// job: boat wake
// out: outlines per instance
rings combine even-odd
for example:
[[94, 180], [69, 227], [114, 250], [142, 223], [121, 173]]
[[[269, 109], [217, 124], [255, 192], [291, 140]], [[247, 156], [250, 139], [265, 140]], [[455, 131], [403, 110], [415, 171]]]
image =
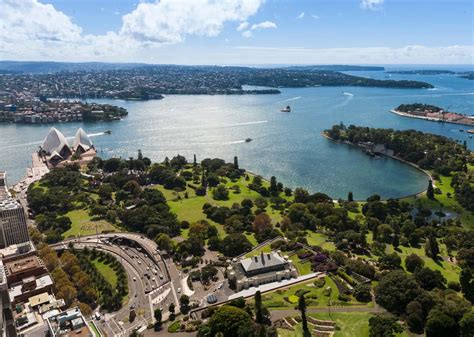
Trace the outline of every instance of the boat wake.
[[348, 97], [353, 97], [354, 95], [354, 94], [347, 92], [343, 92], [343, 95], [350, 96]]
[[259, 121], [247, 122], [231, 124], [227, 125], [224, 125], [224, 127], [228, 127], [243, 126], [248, 125], [261, 124], [266, 123], [269, 121], [267, 120], [263, 120]]
[[297, 100], [303, 98], [300, 96], [296, 96], [298, 97], [295, 97], [279, 101], [276, 103], [281, 103], [290, 101]]
[[98, 136], [105, 135], [105, 132], [99, 132], [101, 133], [96, 133], [88, 134], [89, 137], [94, 137]]

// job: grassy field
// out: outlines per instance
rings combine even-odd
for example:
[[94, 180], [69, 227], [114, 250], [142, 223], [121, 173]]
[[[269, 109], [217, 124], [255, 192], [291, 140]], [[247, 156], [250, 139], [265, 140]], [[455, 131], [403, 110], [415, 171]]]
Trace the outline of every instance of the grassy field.
[[301, 262], [301, 261], [297, 254], [294, 255], [290, 257], [290, 259], [293, 263], [298, 272], [299, 275], [306, 275], [311, 273], [312, 272], [311, 267], [311, 263], [307, 261], [305, 262]]
[[[265, 306], [271, 310], [286, 309], [292, 309], [297, 305], [298, 297], [296, 294], [298, 290], [304, 290], [309, 292], [305, 294], [306, 300], [307, 308], [319, 308], [328, 306], [329, 301], [331, 301], [331, 305], [343, 305], [338, 299], [338, 291], [336, 286], [332, 280], [328, 277], [325, 277], [326, 284], [321, 288], [316, 287], [313, 282], [310, 282], [293, 286], [286, 289], [282, 289], [269, 293], [264, 294], [262, 297], [262, 301]], [[332, 288], [330, 296], [323, 295], [323, 291], [328, 287]], [[347, 303], [350, 304], [356, 304], [365, 305], [365, 304], [354, 301]]]
[[314, 245], [319, 246], [329, 251], [335, 251], [336, 249], [333, 243], [331, 242], [327, 242], [327, 236], [321, 233], [311, 232], [312, 231], [307, 231], [307, 233], [306, 237], [309, 245], [314, 246]]
[[[402, 258], [402, 266], [405, 267], [405, 260], [406, 256], [415, 253], [424, 260], [425, 266], [433, 270], [439, 270], [448, 281], [454, 281], [459, 282], [459, 278], [460, 268], [455, 265], [445, 261], [444, 260], [435, 262], [432, 258], [426, 256], [425, 252], [423, 247], [418, 248], [399, 246], [400, 251], [395, 252]], [[395, 249], [391, 245], [387, 247], [387, 253], [392, 253]], [[440, 245], [440, 249], [443, 250], [444, 245]]]
[[[310, 313], [309, 316], [322, 320], [330, 320], [336, 322], [338, 329], [333, 336], [336, 337], [369, 337], [369, 320], [372, 315], [371, 313], [355, 312], [349, 313]], [[303, 336], [301, 324], [299, 324], [294, 327], [296, 331], [291, 331], [283, 329], [278, 329], [278, 336], [285, 337], [299, 337]], [[406, 332], [396, 335], [396, 337], [407, 337], [411, 335]]]
[[82, 236], [91, 235], [96, 233], [96, 228], [99, 233], [106, 231], [117, 231], [117, 228], [105, 220], [92, 221], [87, 211], [87, 210], [82, 209], [78, 210], [74, 210], [64, 214], [71, 219], [72, 224], [70, 229], [62, 234], [64, 239], [71, 236]]
[[117, 285], [117, 275], [113, 268], [103, 262], [102, 262], [97, 259], [93, 260], [92, 261], [93, 265], [95, 266], [100, 273], [112, 286], [114, 289]]

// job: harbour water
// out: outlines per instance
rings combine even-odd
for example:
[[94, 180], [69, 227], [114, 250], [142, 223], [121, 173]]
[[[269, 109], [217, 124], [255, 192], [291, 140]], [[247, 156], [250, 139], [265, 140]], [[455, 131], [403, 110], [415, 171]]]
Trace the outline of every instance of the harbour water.
[[[458, 125], [437, 123], [398, 116], [388, 111], [401, 104], [417, 102], [437, 105], [453, 111], [470, 115], [474, 113], [474, 82], [451, 75], [420, 76], [391, 74], [391, 79], [409, 79], [425, 81], [435, 85], [435, 89], [402, 89], [343, 87], [327, 87], [283, 89], [281, 95], [205, 96], [167, 96], [163, 100], [145, 101], [95, 100], [123, 106], [128, 109], [129, 115], [121, 121], [102, 123], [82, 123], [54, 124], [67, 136], [73, 136], [77, 127], [83, 127], [93, 138], [99, 154], [103, 157], [121, 156], [126, 158], [136, 155], [138, 149], [156, 162], [180, 153], [190, 159], [195, 153], [200, 161], [207, 157], [219, 157], [231, 161], [234, 156], [238, 156], [240, 165], [267, 178], [274, 175], [286, 185], [291, 187], [302, 186], [313, 192], [320, 191], [328, 194], [334, 198], [346, 198], [348, 191], [353, 191], [355, 199], [363, 199], [375, 193], [387, 198], [413, 194], [422, 190], [429, 184], [425, 175], [409, 166], [390, 159], [373, 159], [355, 148], [331, 142], [321, 136], [319, 132], [338, 123], [400, 129], [414, 129], [443, 135], [467, 142], [469, 148], [474, 149], [474, 139], [468, 138], [468, 134], [458, 130], [469, 128]], [[0, 124], [0, 169], [8, 171], [10, 183], [18, 181], [24, 174], [31, 157], [31, 152], [37, 149], [52, 124], [41, 125]], [[384, 78], [388, 75], [383, 72], [354, 72], [355, 75]], [[281, 107], [291, 105], [291, 113], [280, 112]], [[111, 136], [102, 133], [106, 130], [112, 130]], [[252, 138], [252, 142], [245, 142], [245, 138]]]

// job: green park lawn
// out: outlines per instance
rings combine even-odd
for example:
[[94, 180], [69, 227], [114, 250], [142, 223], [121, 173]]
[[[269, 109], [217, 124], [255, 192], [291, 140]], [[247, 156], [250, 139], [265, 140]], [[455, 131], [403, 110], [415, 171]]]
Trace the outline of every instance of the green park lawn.
[[96, 232], [101, 233], [105, 231], [109, 232], [112, 231], [117, 231], [117, 228], [108, 222], [104, 220], [93, 221], [88, 213], [88, 211], [83, 209], [77, 209], [64, 214], [71, 219], [72, 224], [70, 229], [62, 234], [63, 238], [66, 238], [72, 236], [85, 236], [95, 234]]
[[[328, 313], [310, 313], [309, 316], [322, 320], [328, 320], [336, 322], [338, 328], [333, 336], [336, 337], [369, 337], [369, 320], [372, 315], [373, 314], [361, 312], [348, 312]], [[303, 335], [301, 324], [299, 324], [294, 327], [296, 331], [291, 331], [284, 329], [278, 329], [278, 336], [285, 337], [302, 337]], [[401, 334], [397, 334], [396, 337], [407, 337], [411, 335], [407, 332], [402, 332]]]
[[93, 260], [92, 261], [93, 265], [96, 267], [99, 272], [111, 285], [114, 289], [117, 285], [117, 275], [115, 271], [112, 267], [97, 259]]
[[324, 249], [330, 251], [335, 251], [336, 249], [334, 243], [325, 241], [327, 240], [327, 236], [321, 233], [314, 232], [310, 231], [307, 231], [306, 240], [307, 238], [308, 245], [313, 246], [319, 246]]
[[306, 275], [311, 273], [312, 272], [311, 267], [311, 263], [307, 261], [305, 262], [301, 262], [301, 261], [297, 254], [296, 254], [292, 256], [291, 255], [290, 259], [297, 270], [299, 275]]
[[[306, 302], [308, 308], [323, 308], [328, 306], [329, 301], [331, 301], [331, 305], [342, 305], [346, 304], [338, 300], [338, 290], [334, 282], [329, 277], [325, 277], [326, 284], [321, 288], [317, 288], [312, 281], [302, 284], [295, 285], [285, 289], [281, 289], [268, 293], [262, 295], [262, 303], [271, 310], [286, 309], [294, 309], [297, 305], [298, 297], [295, 292], [302, 289], [310, 292], [305, 294]], [[330, 296], [323, 295], [323, 291], [329, 286], [332, 290]], [[349, 304], [356, 304], [365, 305], [354, 300], [351, 302], [346, 303]]]
[[[436, 261], [426, 255], [423, 247], [418, 248], [410, 247], [399, 246], [399, 251], [395, 252], [402, 258], [402, 266], [405, 267], [405, 257], [413, 253], [416, 254], [424, 260], [425, 266], [433, 270], [439, 270], [448, 281], [452, 281], [459, 282], [459, 277], [460, 269], [459, 267], [444, 260]], [[387, 247], [387, 253], [391, 253], [395, 250], [392, 245]], [[443, 250], [444, 245], [440, 245], [440, 249]]]

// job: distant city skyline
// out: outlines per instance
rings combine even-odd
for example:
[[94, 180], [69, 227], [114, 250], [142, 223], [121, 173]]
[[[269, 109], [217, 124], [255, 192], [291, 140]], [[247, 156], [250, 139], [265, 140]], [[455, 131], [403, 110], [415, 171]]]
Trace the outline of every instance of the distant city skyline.
[[115, 1], [97, 0], [73, 1], [69, 0], [0, 0], [0, 60], [18, 60], [80, 62], [88, 61], [193, 64], [268, 64], [474, 64], [474, 4], [468, 0], [335, 0], [331, 1], [303, 0], [169, 0], [154, 1], [122, 0]]

